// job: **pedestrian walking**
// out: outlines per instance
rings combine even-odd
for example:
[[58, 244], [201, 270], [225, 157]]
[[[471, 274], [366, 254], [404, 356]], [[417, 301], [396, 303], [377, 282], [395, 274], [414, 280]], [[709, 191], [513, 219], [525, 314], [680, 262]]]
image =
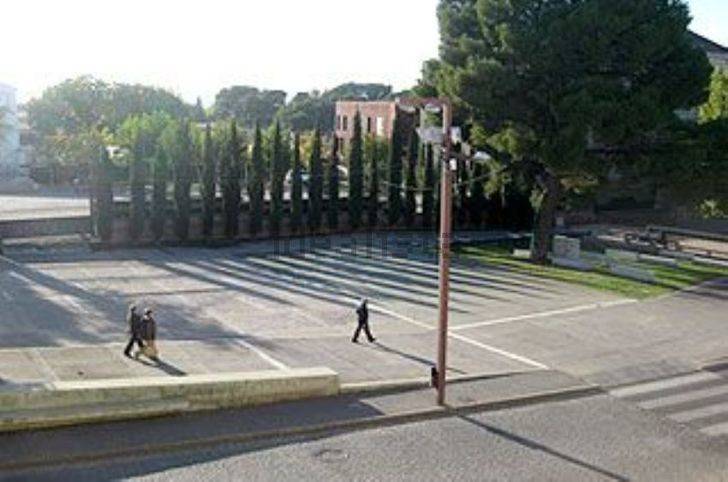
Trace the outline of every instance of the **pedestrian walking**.
[[158, 350], [156, 346], [156, 322], [154, 318], [152, 309], [147, 308], [142, 319], [142, 337], [144, 342], [144, 346], [140, 352], [154, 361], [158, 361]]
[[123, 352], [125, 356], [131, 358], [131, 351], [135, 342], [138, 346], [139, 350], [143, 349], [142, 332], [141, 334], [142, 322], [142, 317], [137, 311], [137, 307], [133, 304], [128, 308], [127, 321], [130, 337], [128, 342]]
[[358, 337], [363, 329], [370, 343], [376, 341], [370, 330], [369, 323], [368, 299], [364, 299], [357, 305], [356, 312], [358, 321], [358, 325], [356, 329], [352, 338], [352, 343], [358, 343]]

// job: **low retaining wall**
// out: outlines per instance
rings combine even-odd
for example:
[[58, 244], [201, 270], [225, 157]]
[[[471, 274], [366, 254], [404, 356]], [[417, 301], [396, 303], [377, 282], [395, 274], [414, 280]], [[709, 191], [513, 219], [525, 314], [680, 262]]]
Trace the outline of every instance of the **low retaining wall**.
[[18, 220], [0, 221], [0, 239], [27, 238], [45, 236], [60, 236], [89, 233], [90, 227], [90, 220], [89, 216], [78, 216], [74, 217], [49, 218]]
[[91, 422], [173, 414], [188, 411], [238, 407], [337, 395], [340, 389], [338, 374], [329, 368], [315, 368], [186, 376], [182, 377], [159, 377], [63, 382], [53, 382], [33, 387], [6, 388], [0, 391], [0, 431], [7, 431], [85, 423]]

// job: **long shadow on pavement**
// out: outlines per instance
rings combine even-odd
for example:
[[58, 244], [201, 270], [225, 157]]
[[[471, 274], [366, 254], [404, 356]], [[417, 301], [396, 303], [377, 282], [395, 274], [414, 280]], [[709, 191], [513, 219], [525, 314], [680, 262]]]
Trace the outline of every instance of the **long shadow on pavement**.
[[589, 463], [558, 451], [540, 443], [489, 424], [484, 423], [466, 415], [458, 415], [457, 417], [462, 420], [495, 435], [533, 450], [537, 450], [551, 456], [556, 457], [570, 463], [599, 474], [615, 481], [628, 482], [630, 479], [618, 474]]

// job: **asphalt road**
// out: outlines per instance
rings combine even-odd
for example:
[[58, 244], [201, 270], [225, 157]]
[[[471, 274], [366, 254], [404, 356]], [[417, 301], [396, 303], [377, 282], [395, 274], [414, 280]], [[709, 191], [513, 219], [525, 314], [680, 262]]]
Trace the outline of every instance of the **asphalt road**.
[[515, 409], [440, 419], [346, 433], [329, 433], [316, 436], [266, 440], [248, 444], [220, 446], [192, 453], [152, 454], [142, 457], [68, 467], [46, 471], [0, 475], [1, 480], [72, 480], [76, 481], [129, 480], [160, 481], [252, 480], [269, 481], [319, 480], [336, 481], [369, 480], [386, 481], [415, 480], [419, 481], [440, 480], [482, 481], [497, 480], [540, 481], [713, 481], [728, 481], [728, 443], [721, 439], [713, 439], [606, 395], [582, 399], [550, 403]]

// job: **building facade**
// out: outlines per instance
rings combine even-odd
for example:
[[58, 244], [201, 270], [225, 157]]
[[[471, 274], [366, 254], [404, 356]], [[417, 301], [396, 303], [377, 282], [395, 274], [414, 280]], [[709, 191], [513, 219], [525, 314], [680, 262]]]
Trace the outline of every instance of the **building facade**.
[[347, 145], [353, 137], [354, 121], [357, 111], [361, 114], [362, 130], [363, 135], [373, 135], [378, 137], [391, 138], [394, 125], [394, 121], [397, 114], [397, 103], [393, 101], [337, 101], [335, 107], [335, 136], [342, 145]]
[[703, 49], [714, 68], [728, 70], [728, 48], [702, 36], [694, 32], [690, 32], [691, 37], [695, 45]]
[[22, 164], [22, 153], [20, 139], [20, 122], [18, 112], [18, 107], [16, 97], [16, 89], [9, 85], [0, 83], [0, 179], [11, 179], [20, 176]]

